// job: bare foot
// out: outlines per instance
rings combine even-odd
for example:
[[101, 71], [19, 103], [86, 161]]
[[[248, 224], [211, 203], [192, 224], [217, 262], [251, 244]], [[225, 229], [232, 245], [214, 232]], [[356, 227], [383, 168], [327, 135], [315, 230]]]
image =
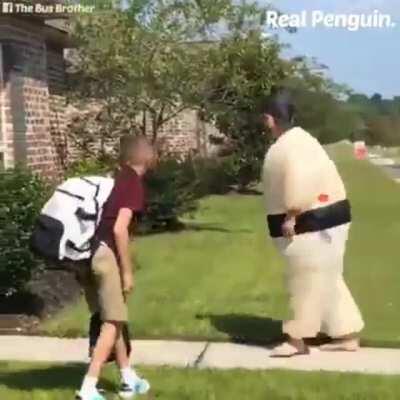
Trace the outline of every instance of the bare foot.
[[274, 358], [287, 358], [299, 355], [304, 355], [309, 354], [309, 349], [305, 344], [303, 340], [289, 339], [289, 340], [274, 348], [270, 356]]
[[359, 350], [360, 346], [358, 338], [353, 338], [349, 339], [336, 339], [331, 343], [330, 343], [320, 346], [320, 350], [325, 351], [342, 351], [353, 352]]

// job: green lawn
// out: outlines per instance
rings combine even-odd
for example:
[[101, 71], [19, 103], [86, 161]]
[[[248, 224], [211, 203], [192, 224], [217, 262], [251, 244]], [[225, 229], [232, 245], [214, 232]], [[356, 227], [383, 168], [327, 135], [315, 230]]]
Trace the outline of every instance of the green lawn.
[[[283, 400], [397, 400], [400, 392], [400, 381], [398, 377], [329, 373], [318, 373], [283, 371], [246, 371], [240, 370], [220, 371], [185, 369], [142, 369], [139, 371], [151, 381], [152, 389], [148, 395], [136, 398], [146, 400], [160, 399], [165, 400], [261, 400], [269, 399]], [[0, 398], [6, 400], [61, 400], [72, 399], [85, 370], [83, 365], [64, 365], [0, 363]], [[107, 399], [116, 399], [115, 393], [118, 381], [115, 369], [109, 368], [104, 379], [99, 383], [107, 392]]]
[[[137, 275], [137, 288], [130, 300], [130, 311], [131, 323], [137, 337], [164, 337], [223, 340], [231, 338], [249, 340], [272, 340], [280, 334], [280, 319], [288, 317], [287, 299], [284, 291], [282, 275], [282, 263], [267, 237], [262, 196], [227, 195], [210, 197], [204, 200], [189, 229], [180, 233], [161, 234], [141, 238], [138, 242], [140, 270]], [[397, 313], [400, 308], [400, 259], [399, 255], [400, 221], [400, 187], [389, 179], [383, 171], [366, 162], [353, 160], [350, 146], [329, 146], [345, 179], [354, 210], [354, 221], [347, 254], [346, 277], [356, 299], [360, 305], [366, 321], [366, 328], [363, 334], [364, 344], [400, 346], [400, 320]], [[43, 325], [44, 332], [52, 335], [71, 336], [85, 335], [88, 316], [85, 305], [81, 302], [68, 308], [57, 317]]]

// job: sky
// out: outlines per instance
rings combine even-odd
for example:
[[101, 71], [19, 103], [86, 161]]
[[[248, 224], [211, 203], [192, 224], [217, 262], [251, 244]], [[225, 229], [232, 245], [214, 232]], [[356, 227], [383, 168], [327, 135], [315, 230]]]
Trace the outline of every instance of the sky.
[[[356, 31], [349, 31], [343, 28], [335, 28], [315, 27], [299, 28], [295, 34], [289, 34], [283, 29], [274, 30], [270, 32], [277, 33], [281, 40], [292, 47], [284, 52], [285, 56], [305, 55], [311, 57], [316, 57], [318, 61], [329, 67], [328, 75], [337, 82], [347, 84], [356, 92], [371, 95], [375, 93], [381, 93], [386, 99], [400, 94], [400, 0], [269, 0], [268, 3], [272, 4], [284, 13], [298, 13], [304, 10], [309, 14], [316, 9], [327, 13], [344, 14], [368, 14], [378, 9], [381, 13], [389, 13], [396, 24], [396, 28], [367, 28]], [[262, 5], [266, 5], [268, 1], [258, 0]]]

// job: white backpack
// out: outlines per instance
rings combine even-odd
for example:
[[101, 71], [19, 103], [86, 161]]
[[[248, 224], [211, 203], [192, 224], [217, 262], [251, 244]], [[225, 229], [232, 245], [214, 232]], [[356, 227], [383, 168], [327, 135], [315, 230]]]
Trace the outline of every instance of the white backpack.
[[114, 180], [110, 178], [91, 176], [90, 177], [70, 178], [57, 187], [54, 193], [43, 208], [34, 228], [31, 238], [31, 248], [38, 255], [48, 260], [57, 261], [67, 260], [74, 261], [89, 259], [92, 254], [91, 243], [101, 218], [103, 208], [114, 186]]

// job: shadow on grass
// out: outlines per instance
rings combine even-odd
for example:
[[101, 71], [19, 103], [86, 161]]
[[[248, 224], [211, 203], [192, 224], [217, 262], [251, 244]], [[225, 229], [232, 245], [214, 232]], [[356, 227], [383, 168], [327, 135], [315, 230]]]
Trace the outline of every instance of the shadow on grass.
[[231, 341], [238, 343], [270, 345], [279, 342], [283, 339], [282, 328], [282, 321], [273, 319], [266, 317], [261, 317], [245, 314], [229, 314], [223, 315], [205, 314], [196, 316], [199, 319], [209, 319], [212, 325], [219, 331], [228, 335]]
[[[197, 316], [198, 319], [209, 319], [212, 325], [219, 331], [228, 334], [231, 341], [236, 343], [251, 344], [269, 346], [275, 345], [285, 340], [286, 336], [282, 331], [282, 321], [273, 319], [268, 317], [261, 317], [244, 314], [234, 314], [220, 315], [206, 314]], [[311, 346], [319, 346], [323, 344], [331, 342], [332, 339], [323, 334], [319, 334], [315, 337], [311, 338], [305, 338], [306, 343]]]
[[182, 231], [210, 231], [214, 232], [233, 233], [251, 233], [254, 231], [247, 229], [229, 229], [221, 227], [216, 225], [210, 224], [193, 223], [187, 222], [182, 229]]
[[246, 195], [254, 195], [259, 196], [263, 195], [263, 192], [260, 190], [256, 188], [244, 188], [242, 189], [238, 189], [237, 193], [239, 194]]
[[147, 230], [145, 229], [140, 230], [140, 235], [149, 237], [147, 236], [157, 235], [161, 233], [171, 233], [196, 232], [205, 231], [227, 233], [234, 234], [253, 233], [253, 231], [248, 229], [231, 229], [222, 227], [215, 224], [209, 223], [200, 223], [187, 221], [183, 222], [178, 221], [174, 224], [167, 227], [166, 226], [158, 227], [154, 227]]
[[[59, 390], [63, 389], [74, 390], [78, 389], [87, 367], [85, 364], [53, 365], [48, 367], [40, 366], [30, 369], [16, 370], [10, 366], [10, 372], [7, 372], [7, 362], [3, 371], [0, 374], [0, 384], [14, 390], [28, 391], [37, 390]], [[115, 384], [107, 379], [102, 379], [100, 383], [101, 387], [108, 391], [115, 390]]]

